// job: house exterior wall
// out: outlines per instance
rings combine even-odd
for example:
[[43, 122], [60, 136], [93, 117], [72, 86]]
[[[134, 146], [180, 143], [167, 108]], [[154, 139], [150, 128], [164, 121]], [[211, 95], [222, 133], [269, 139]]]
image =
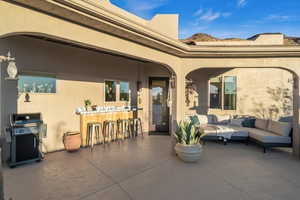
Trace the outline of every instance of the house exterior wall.
[[[261, 118], [267, 118], [277, 120], [282, 117], [287, 117], [292, 115], [293, 91], [293, 75], [289, 72], [281, 69], [267, 68], [248, 68], [242, 69], [236, 68], [238, 69], [219, 70], [221, 69], [204, 69], [196, 71], [189, 75], [191, 79], [195, 80], [195, 84], [197, 89], [192, 96], [190, 105], [186, 107], [186, 114], [192, 114], [196, 113], [205, 114], [230, 115], [249, 115]], [[237, 77], [237, 106], [236, 110], [209, 109], [209, 79], [217, 76], [233, 76]], [[284, 96], [287, 92], [288, 97]]]
[[163, 34], [167, 35], [172, 38], [177, 39], [178, 39], [178, 34], [179, 27], [178, 29], [179, 20], [179, 16], [176, 14], [160, 14], [156, 15], [146, 24], [150, 27], [162, 33]]
[[152, 19], [148, 20], [139, 17], [120, 8], [111, 3], [109, 0], [91, 0], [93, 1], [95, 6], [100, 6], [108, 10], [128, 19], [141, 24], [144, 26], [154, 30], [162, 34], [169, 35], [167, 36], [175, 39], [178, 39], [178, 34], [179, 18], [178, 14], [159, 14], [155, 15]]
[[[54, 39], [115, 54], [121, 55], [125, 55], [130, 57], [161, 64], [168, 67], [176, 77], [175, 81], [176, 88], [173, 94], [175, 101], [172, 105], [172, 115], [176, 116], [172, 119], [173, 129], [176, 128], [176, 122], [183, 119], [185, 107], [185, 79], [186, 75], [195, 70], [202, 68], [242, 68], [283, 68], [293, 73], [294, 85], [294, 137], [294, 151], [296, 155], [300, 156], [299, 113], [299, 84], [300, 46], [275, 46], [271, 45], [257, 46], [199, 46], [191, 47], [184, 44], [178, 40], [152, 30], [135, 19], [124, 16], [120, 17], [117, 12], [111, 12], [96, 6], [89, 4], [90, 1], [76, 1], [72, 0], [62, 1], [42, 1], [36, 2], [32, 1], [20, 0], [16, 5], [14, 0], [9, 1], [0, 1], [0, 11], [4, 18], [0, 18], [0, 37], [6, 37], [21, 34], [36, 35]], [[18, 58], [27, 55], [25, 61], [29, 61], [33, 56], [29, 49], [23, 48], [23, 53], [19, 54], [13, 51], [13, 57], [17, 58], [17, 65], [23, 66], [23, 61]], [[6, 92], [14, 91], [13, 86], [2, 90], [1, 105], [5, 100]], [[12, 44], [7, 44], [4, 47], [1, 43], [1, 55], [5, 55]], [[50, 70], [53, 65], [45, 67], [45, 71]], [[68, 53], [62, 52], [61, 57], [68, 56]], [[50, 60], [55, 64], [60, 60]], [[1, 67], [5, 67], [6, 63], [1, 63]], [[65, 70], [69, 68], [65, 66], [61, 69]], [[91, 65], [90, 70], [95, 69]]]

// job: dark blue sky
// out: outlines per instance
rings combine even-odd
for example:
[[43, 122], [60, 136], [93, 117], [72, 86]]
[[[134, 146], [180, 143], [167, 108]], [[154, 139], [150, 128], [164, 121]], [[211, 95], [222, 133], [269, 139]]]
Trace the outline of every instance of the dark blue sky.
[[190, 36], [195, 33], [201, 32], [210, 34], [214, 36], [222, 38], [227, 37], [235, 37], [246, 38], [258, 33], [271, 32], [280, 32], [292, 36], [300, 36], [300, 0], [111, 0], [111, 2], [120, 7], [137, 15], [146, 19], [151, 19], [154, 15], [159, 13], [166, 14], [171, 14], [176, 13], [180, 15], [180, 38], [185, 38]]

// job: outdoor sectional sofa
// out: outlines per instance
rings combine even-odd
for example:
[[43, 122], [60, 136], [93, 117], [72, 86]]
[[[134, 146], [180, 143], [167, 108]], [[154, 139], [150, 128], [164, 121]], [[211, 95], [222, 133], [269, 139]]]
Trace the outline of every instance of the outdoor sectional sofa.
[[267, 148], [278, 147], [292, 147], [292, 124], [289, 122], [282, 122], [270, 120], [260, 119], [251, 119], [255, 120], [251, 128], [249, 127], [243, 127], [243, 122], [247, 119], [230, 119], [230, 116], [203, 115], [195, 115], [200, 123], [198, 126], [206, 135], [202, 138], [204, 142], [211, 140], [218, 141], [223, 141], [225, 145], [229, 141], [243, 141], [247, 143], [251, 141], [263, 147], [264, 154]]

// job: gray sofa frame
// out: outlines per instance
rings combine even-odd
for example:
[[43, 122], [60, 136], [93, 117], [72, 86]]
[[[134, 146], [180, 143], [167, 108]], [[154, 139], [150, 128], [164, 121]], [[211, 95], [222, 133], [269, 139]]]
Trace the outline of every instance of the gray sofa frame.
[[229, 141], [222, 138], [220, 140], [220, 136], [204, 136], [202, 139], [203, 144], [204, 144], [208, 141], [222, 141], [224, 145], [228, 145], [226, 144], [230, 141], [237, 142], [245, 142], [248, 146], [249, 142], [252, 142], [262, 147], [263, 148], [263, 152], [266, 153], [268, 148], [269, 149], [275, 147], [293, 147], [293, 128], [289, 136], [291, 137], [291, 143], [287, 144], [288, 143], [266, 143], [262, 142], [250, 137], [232, 136], [230, 140]]

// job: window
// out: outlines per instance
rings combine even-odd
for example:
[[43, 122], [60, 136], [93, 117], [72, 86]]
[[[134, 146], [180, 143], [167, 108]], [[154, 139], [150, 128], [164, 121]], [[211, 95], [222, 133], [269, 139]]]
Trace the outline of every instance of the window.
[[237, 92], [237, 80], [235, 76], [226, 76], [222, 77], [215, 77], [210, 79], [210, 108], [216, 109], [231, 110], [236, 110]]
[[217, 109], [222, 107], [222, 78], [220, 77], [216, 77], [218, 78], [212, 78], [210, 81], [210, 108], [214, 108]]
[[224, 79], [224, 110], [235, 110], [236, 108], [236, 77], [232, 76], [225, 76]]
[[115, 81], [105, 81], [105, 101], [108, 102], [112, 102], [116, 101], [116, 90], [117, 82]]
[[129, 82], [125, 82], [121, 81], [120, 84], [120, 101], [129, 101], [130, 95]]
[[56, 93], [56, 78], [52, 77], [29, 75], [21, 75], [19, 76], [18, 85], [18, 89], [19, 93]]
[[130, 87], [129, 82], [124, 81], [120, 81], [109, 80], [105, 81], [105, 101], [107, 102], [126, 101], [130, 101]]

